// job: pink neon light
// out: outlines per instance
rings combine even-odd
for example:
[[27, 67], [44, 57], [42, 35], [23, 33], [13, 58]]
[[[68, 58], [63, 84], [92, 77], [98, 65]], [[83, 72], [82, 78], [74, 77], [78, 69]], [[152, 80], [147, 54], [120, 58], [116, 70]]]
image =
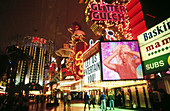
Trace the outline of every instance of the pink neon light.
[[90, 6], [91, 11], [104, 12], [110, 12], [114, 13], [112, 12], [121, 13], [126, 13], [126, 9], [125, 6], [121, 5], [112, 4], [108, 4], [106, 5], [105, 3], [101, 3], [95, 4], [97, 3], [91, 3]]
[[125, 15], [124, 15], [126, 12], [125, 7], [123, 5], [119, 5], [113, 4], [115, 5], [111, 4], [99, 3], [91, 3], [90, 6], [90, 8], [92, 12], [91, 11], [91, 16], [92, 20], [101, 20], [105, 21], [103, 20], [114, 21], [125, 21]]

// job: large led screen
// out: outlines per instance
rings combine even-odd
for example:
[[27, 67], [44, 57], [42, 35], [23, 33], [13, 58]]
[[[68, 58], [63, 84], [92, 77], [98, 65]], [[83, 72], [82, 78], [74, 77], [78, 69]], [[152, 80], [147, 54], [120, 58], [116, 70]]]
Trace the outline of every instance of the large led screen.
[[102, 80], [104, 81], [113, 80], [138, 79], [143, 79], [143, 74], [141, 60], [138, 43], [137, 41], [130, 40], [132, 41], [117, 41], [101, 42], [101, 51], [102, 75]]

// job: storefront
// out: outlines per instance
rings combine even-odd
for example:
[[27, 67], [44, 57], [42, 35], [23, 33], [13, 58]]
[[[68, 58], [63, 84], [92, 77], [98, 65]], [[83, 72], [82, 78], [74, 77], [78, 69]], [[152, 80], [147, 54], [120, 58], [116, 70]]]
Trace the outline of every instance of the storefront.
[[[120, 75], [114, 71], [112, 71], [104, 65], [103, 61], [107, 54], [108, 54], [114, 51], [111, 47], [115, 46], [118, 44], [125, 45], [123, 44], [129, 45], [130, 49], [134, 51], [134, 50], [139, 52], [139, 48], [138, 47], [136, 48], [137, 44], [138, 45], [136, 41], [124, 41], [119, 43], [117, 40], [117, 42], [111, 41], [113, 42], [98, 42], [96, 43], [90, 48], [83, 53], [83, 69], [84, 75], [83, 82], [83, 86], [89, 93], [89, 94], [93, 93], [95, 96], [100, 94], [102, 92], [106, 92], [104, 93], [108, 96], [110, 92], [115, 96], [115, 106], [119, 106], [118, 103], [121, 103], [120, 107], [129, 108], [151, 108], [150, 100], [147, 88], [147, 80], [143, 79], [142, 67], [141, 62], [137, 69], [137, 74], [136, 78], [135, 78], [130, 75], [125, 78], [122, 79]], [[119, 90], [121, 94], [121, 99], [120, 101], [117, 97], [118, 93]], [[115, 58], [112, 62], [116, 61]]]
[[145, 78], [149, 80], [148, 86], [151, 97], [151, 101], [153, 108], [153, 109], [157, 110], [160, 109], [160, 104], [162, 100], [162, 98], [160, 95], [160, 90], [164, 90], [166, 93], [170, 94], [170, 77], [169, 73], [170, 69], [170, 53], [169, 49], [170, 45], [170, 22], [170, 18], [169, 18], [165, 20], [151, 28], [145, 32], [138, 36], [139, 45], [142, 57], [142, 61], [144, 65], [144, 70]]

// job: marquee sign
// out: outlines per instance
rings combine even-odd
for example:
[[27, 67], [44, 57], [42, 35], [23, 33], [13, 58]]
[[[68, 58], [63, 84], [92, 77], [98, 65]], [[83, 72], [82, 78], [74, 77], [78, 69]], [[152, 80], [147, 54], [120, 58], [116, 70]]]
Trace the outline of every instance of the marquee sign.
[[170, 31], [170, 18], [168, 18], [168, 19], [162, 22], [155, 26], [138, 36], [138, 39], [140, 47], [142, 57], [143, 63], [144, 61], [145, 74], [151, 74], [160, 72], [165, 71], [167, 71], [170, 66]]
[[99, 43], [97, 43], [94, 45], [89, 49], [85, 52], [83, 54], [83, 69], [84, 79], [84, 83], [86, 84], [99, 81], [101, 80], [101, 69], [100, 60], [99, 47]]

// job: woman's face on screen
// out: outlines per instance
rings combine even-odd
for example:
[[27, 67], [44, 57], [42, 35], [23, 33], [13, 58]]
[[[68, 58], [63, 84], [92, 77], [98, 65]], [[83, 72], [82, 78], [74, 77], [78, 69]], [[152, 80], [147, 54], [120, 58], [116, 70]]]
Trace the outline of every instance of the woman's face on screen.
[[126, 63], [127, 62], [127, 58], [128, 56], [124, 51], [120, 51], [120, 58], [121, 58], [123, 63]]

